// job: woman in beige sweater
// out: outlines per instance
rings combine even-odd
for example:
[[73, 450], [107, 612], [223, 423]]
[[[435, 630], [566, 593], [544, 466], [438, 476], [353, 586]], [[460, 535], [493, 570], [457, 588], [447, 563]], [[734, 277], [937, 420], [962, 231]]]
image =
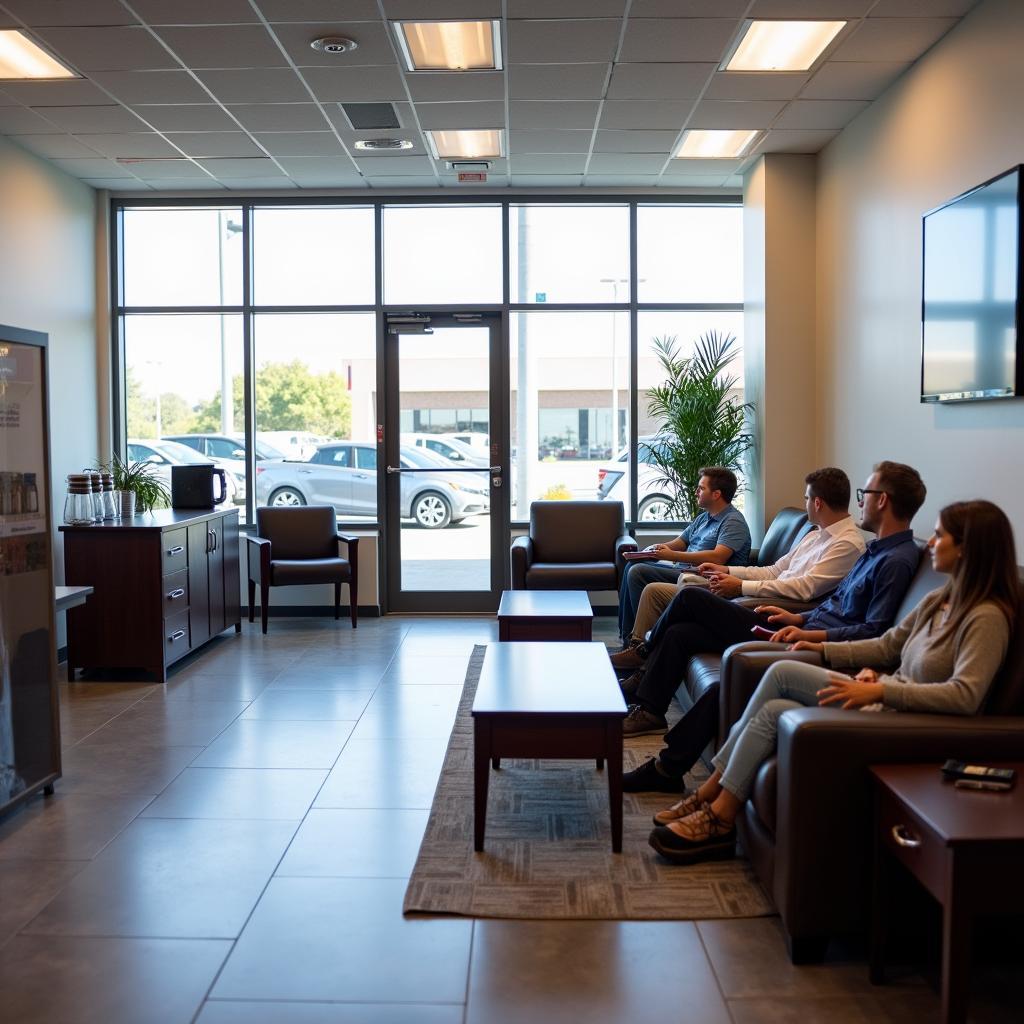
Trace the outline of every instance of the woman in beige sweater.
[[987, 500], [954, 503], [942, 509], [928, 546], [934, 569], [950, 576], [944, 587], [927, 595], [904, 620], [876, 639], [837, 643], [796, 643], [795, 648], [819, 651], [831, 667], [845, 669], [866, 665], [854, 677], [797, 661], [780, 661], [771, 666], [713, 762], [715, 770], [709, 781], [658, 816], [649, 843], [663, 856], [678, 863], [733, 856], [735, 840], [734, 821], [751, 788], [759, 767], [776, 750], [778, 718], [790, 709], [818, 705], [854, 710], [878, 709], [968, 715], [979, 712], [1006, 653], [1020, 589], [1012, 528], [1002, 511]]

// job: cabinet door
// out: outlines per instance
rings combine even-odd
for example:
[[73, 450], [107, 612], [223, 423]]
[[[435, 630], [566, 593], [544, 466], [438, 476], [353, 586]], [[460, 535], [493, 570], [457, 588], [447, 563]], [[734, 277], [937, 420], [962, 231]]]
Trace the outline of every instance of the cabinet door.
[[208, 522], [211, 538], [211, 544], [208, 556], [209, 631], [211, 636], [217, 635], [227, 627], [225, 612], [225, 592], [224, 581], [225, 577], [224, 534], [223, 519], [215, 519]]
[[191, 648], [195, 648], [210, 638], [209, 566], [208, 561], [212, 545], [210, 531], [210, 524], [206, 521], [189, 525], [188, 530], [188, 553]]
[[223, 555], [225, 622], [225, 627], [240, 623], [241, 607], [239, 537], [239, 517], [237, 512], [231, 511], [221, 519], [223, 530], [223, 542], [222, 547]]

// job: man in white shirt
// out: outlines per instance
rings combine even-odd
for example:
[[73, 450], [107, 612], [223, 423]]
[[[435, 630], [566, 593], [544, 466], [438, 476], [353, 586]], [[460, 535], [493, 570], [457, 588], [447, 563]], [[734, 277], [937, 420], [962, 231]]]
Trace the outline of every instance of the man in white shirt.
[[[828, 467], [810, 472], [805, 478], [805, 502], [808, 519], [814, 528], [788, 553], [771, 566], [725, 566], [713, 563], [702, 563], [698, 570], [707, 581], [712, 592], [724, 598], [747, 597], [786, 599], [811, 603], [835, 589], [864, 551], [867, 543], [849, 512], [851, 489], [848, 477], [840, 468]], [[642, 591], [633, 632], [633, 643], [611, 659], [616, 668], [634, 668], [642, 665], [644, 652], [639, 644], [687, 580], [684, 573], [677, 583], [650, 583]]]

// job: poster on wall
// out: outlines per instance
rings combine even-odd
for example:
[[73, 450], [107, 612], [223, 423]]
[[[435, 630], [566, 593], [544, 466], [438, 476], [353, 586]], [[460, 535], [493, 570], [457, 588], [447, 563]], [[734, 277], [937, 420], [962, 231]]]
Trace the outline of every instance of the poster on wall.
[[59, 772], [59, 743], [55, 725], [52, 615], [53, 597], [46, 448], [47, 444], [46, 415], [45, 346], [11, 339], [25, 333], [0, 327], [0, 809], [24, 797]]

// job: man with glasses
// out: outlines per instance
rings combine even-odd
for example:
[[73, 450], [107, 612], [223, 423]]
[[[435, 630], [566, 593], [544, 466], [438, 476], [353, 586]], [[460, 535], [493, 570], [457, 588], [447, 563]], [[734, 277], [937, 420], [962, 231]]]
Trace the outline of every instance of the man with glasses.
[[[753, 626], [773, 630], [773, 642], [854, 640], [879, 636], [889, 627], [921, 559], [909, 525], [926, 498], [926, 489], [916, 469], [886, 460], [876, 465], [864, 488], [858, 490], [862, 529], [877, 535], [830, 597], [808, 613], [793, 613], [768, 604], [749, 609], [700, 588], [683, 588], [651, 631], [649, 645], [651, 652], [644, 669], [621, 684], [630, 709], [623, 726], [625, 736], [666, 732], [665, 713], [691, 656], [706, 652], [723, 652], [728, 646], [750, 640]], [[692, 759], [673, 781], [677, 785], [716, 730], [718, 685], [710, 687], [679, 724], [675, 747], [686, 751], [674, 768], [691, 753], [693, 742], [701, 741]], [[641, 781], [652, 782], [647, 764], [629, 775], [644, 773]], [[625, 780], [635, 786], [636, 778]]]

